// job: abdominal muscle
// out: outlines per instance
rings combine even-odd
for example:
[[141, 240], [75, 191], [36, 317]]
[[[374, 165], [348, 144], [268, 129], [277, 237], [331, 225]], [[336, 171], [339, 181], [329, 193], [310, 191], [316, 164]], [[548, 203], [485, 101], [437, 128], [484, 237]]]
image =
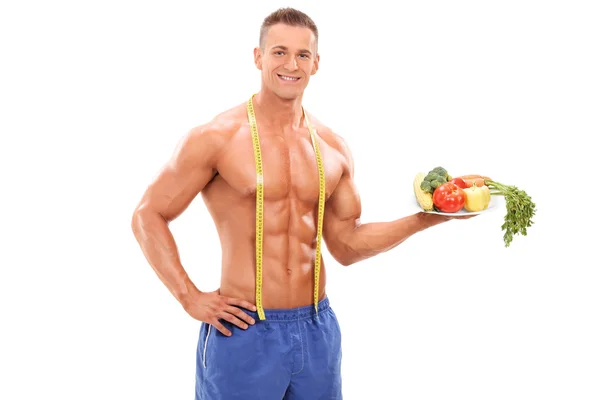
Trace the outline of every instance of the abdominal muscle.
[[[316, 209], [290, 196], [276, 201], [264, 201], [264, 214], [262, 270], [262, 296], [263, 308], [292, 308], [310, 305], [314, 303], [314, 278], [316, 235]], [[246, 300], [256, 305], [255, 196], [240, 197], [232, 196], [232, 189], [228, 190], [223, 187], [224, 182], [221, 183], [203, 193], [204, 200], [215, 222], [220, 239], [222, 250], [222, 271], [220, 289], [220, 294]], [[321, 269], [319, 283], [319, 301], [325, 296], [325, 269], [321, 257]]]

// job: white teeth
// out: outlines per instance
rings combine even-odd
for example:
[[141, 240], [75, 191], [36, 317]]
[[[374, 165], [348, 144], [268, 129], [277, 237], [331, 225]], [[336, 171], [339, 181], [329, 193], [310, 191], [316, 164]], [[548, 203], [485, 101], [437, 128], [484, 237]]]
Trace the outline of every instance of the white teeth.
[[289, 81], [294, 81], [300, 79], [298, 78], [291, 77], [280, 75], [278, 75], [283, 79]]

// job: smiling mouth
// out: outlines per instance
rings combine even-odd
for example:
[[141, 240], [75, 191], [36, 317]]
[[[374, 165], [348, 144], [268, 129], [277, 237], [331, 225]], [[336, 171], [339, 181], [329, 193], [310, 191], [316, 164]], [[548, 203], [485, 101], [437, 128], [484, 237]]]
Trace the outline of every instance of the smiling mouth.
[[301, 77], [297, 77], [289, 76], [285, 75], [277, 74], [280, 79], [285, 81], [288, 82], [294, 82], [299, 80], [300, 78]]

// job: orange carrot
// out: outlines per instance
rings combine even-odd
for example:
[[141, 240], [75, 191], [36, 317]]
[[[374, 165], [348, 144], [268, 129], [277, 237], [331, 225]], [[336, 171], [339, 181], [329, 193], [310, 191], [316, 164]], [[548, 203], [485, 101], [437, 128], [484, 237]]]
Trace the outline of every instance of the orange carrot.
[[467, 187], [471, 187], [475, 184], [476, 186], [481, 187], [485, 185], [485, 182], [483, 178], [467, 178], [461, 177], [464, 181]]

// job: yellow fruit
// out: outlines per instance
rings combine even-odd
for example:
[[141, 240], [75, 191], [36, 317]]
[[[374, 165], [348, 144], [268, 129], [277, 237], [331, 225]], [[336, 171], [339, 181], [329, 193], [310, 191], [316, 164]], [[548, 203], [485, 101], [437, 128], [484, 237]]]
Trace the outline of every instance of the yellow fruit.
[[465, 194], [465, 200], [464, 207], [466, 211], [471, 212], [477, 212], [485, 210], [489, 205], [491, 199], [491, 195], [488, 187], [484, 185], [485, 186], [478, 186], [474, 185], [470, 187], [463, 190]]

